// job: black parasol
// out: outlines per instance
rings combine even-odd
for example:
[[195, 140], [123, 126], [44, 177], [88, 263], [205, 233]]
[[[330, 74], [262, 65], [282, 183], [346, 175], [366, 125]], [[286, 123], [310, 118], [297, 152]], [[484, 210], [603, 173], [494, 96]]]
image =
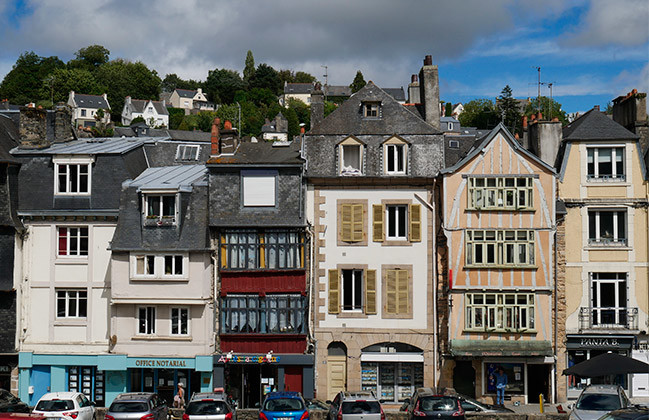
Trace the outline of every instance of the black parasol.
[[649, 364], [643, 362], [638, 360], [615, 353], [604, 353], [582, 362], [578, 363], [563, 371], [563, 375], [576, 375], [582, 377], [598, 377], [610, 375], [615, 375], [635, 373], [649, 373]]

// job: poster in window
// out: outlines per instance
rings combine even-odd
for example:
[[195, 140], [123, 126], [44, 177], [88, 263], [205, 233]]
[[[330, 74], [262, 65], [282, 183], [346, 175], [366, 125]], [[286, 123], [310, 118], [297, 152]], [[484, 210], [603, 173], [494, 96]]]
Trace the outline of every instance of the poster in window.
[[504, 369], [504, 373], [507, 377], [507, 385], [505, 391], [506, 394], [513, 395], [511, 394], [520, 395], [524, 394], [525, 385], [524, 370], [524, 363], [509, 363], [489, 362], [485, 364], [485, 381], [487, 385], [487, 393], [496, 394], [496, 380], [497, 370], [500, 368]]

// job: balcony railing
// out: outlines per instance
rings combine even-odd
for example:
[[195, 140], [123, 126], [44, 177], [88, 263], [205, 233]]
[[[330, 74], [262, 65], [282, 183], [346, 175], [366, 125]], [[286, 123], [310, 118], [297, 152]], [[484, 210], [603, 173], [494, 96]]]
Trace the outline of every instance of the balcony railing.
[[588, 182], [600, 182], [604, 183], [609, 182], [623, 182], [627, 179], [626, 178], [625, 174], [609, 175], [605, 175], [599, 174], [601, 175], [596, 176], [592, 174], [588, 174]]
[[614, 307], [580, 307], [579, 320], [580, 330], [595, 329], [618, 330], [634, 330], [638, 329], [638, 308]]
[[589, 238], [588, 242], [589, 246], [615, 247], [613, 246], [626, 247], [627, 245], [627, 238], [614, 238], [602, 237], [600, 238]]

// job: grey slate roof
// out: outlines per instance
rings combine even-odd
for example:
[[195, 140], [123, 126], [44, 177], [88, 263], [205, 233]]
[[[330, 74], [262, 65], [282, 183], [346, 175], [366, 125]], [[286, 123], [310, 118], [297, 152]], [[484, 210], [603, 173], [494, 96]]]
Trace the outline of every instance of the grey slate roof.
[[196, 90], [176, 89], [176, 91], [180, 97], [187, 98], [192, 98], [196, 95], [197, 91]]
[[591, 109], [568, 125], [563, 130], [563, 138], [565, 141], [580, 140], [615, 140], [636, 139], [640, 138], [601, 112], [596, 109]]
[[313, 90], [313, 83], [287, 83], [284, 87], [284, 94], [310, 94]]
[[139, 113], [143, 113], [145, 105], [149, 101], [136, 99], [131, 99], [131, 105], [133, 109], [133, 112]]
[[108, 109], [108, 104], [103, 96], [96, 95], [92, 95], [80, 94], [75, 92], [74, 96], [74, 100], [77, 107], [98, 109], [100, 108], [104, 109]]
[[400, 88], [384, 88], [383, 90], [391, 96], [396, 100], [400, 102], [404, 102], [407, 100], [406, 99], [403, 87], [398, 87]]
[[326, 96], [331, 96], [348, 97], [352, 95], [350, 86], [330, 85], [323, 86], [323, 91]]
[[205, 165], [183, 165], [179, 166], [148, 168], [143, 172], [134, 180], [125, 181], [123, 187], [136, 187], [138, 192], [149, 190], [171, 190], [183, 192], [190, 192], [193, 185], [207, 185], [206, 181], [207, 170]]
[[163, 105], [162, 101], [152, 101], [152, 103], [155, 109], [159, 115], [168, 115], [168, 111], [166, 107], [166, 106]]
[[[210, 157], [211, 147], [211, 143], [170, 140], [165, 138], [153, 142], [149, 142], [144, 145], [144, 151], [150, 167], [156, 167], [180, 165], [189, 165], [204, 164]], [[177, 155], [179, 147], [189, 145], [199, 146], [198, 160], [183, 160], [181, 155], [180, 160]]]
[[[162, 137], [180, 141], [201, 142], [211, 143], [211, 133], [207, 132], [199, 131], [175, 130], [150, 128], [146, 127], [146, 136], [157, 138]], [[130, 127], [115, 127], [114, 132], [114, 137], [134, 137], [138, 134]]]
[[56, 143], [47, 148], [41, 149], [21, 149], [17, 147], [11, 150], [11, 153], [16, 156], [27, 155], [58, 155], [62, 154], [77, 155], [119, 154], [122, 154], [139, 147], [146, 142], [156, 140], [151, 137], [127, 138], [112, 138], [86, 138], [63, 143]]
[[300, 156], [300, 146], [298, 142], [294, 141], [285, 146], [279, 145], [275, 142], [260, 141], [256, 143], [250, 142], [244, 142], [240, 144], [234, 155], [224, 155], [213, 157], [208, 160], [208, 166], [239, 165], [249, 165], [253, 164], [260, 165], [300, 165], [304, 162]]

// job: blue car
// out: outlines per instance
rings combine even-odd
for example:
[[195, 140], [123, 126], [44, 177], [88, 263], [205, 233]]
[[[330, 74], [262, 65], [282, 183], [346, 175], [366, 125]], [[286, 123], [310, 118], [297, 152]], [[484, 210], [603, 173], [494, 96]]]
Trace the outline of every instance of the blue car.
[[259, 412], [259, 420], [309, 420], [309, 413], [303, 398], [299, 392], [269, 392], [266, 396]]

